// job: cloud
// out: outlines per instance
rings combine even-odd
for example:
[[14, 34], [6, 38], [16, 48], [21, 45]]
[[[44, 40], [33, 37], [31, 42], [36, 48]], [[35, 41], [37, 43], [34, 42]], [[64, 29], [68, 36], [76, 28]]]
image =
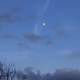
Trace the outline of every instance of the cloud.
[[79, 59], [80, 57], [80, 50], [73, 50], [68, 56], [69, 58], [74, 59]]
[[12, 22], [21, 21], [25, 18], [21, 16], [8, 15], [3, 15], [5, 16], [0, 16], [0, 22], [3, 22], [1, 23], [6, 22], [10, 22], [8, 23]]
[[26, 33], [25, 35], [24, 33], [24, 38], [26, 38], [32, 42], [37, 42], [45, 40], [43, 38], [43, 37], [36, 35], [32, 33]]
[[72, 32], [74, 32], [76, 29], [76, 27], [72, 26], [64, 26], [65, 31]]
[[79, 70], [67, 69], [63, 70], [65, 69], [60, 69], [62, 70], [56, 70], [54, 74], [54, 79], [57, 80], [80, 80], [80, 71]]
[[0, 16], [0, 22], [7, 22], [11, 21], [11, 16], [7, 16], [9, 15], [5, 16]]
[[27, 50], [25, 49], [29, 50], [32, 48], [27, 44], [22, 42], [18, 42], [17, 44], [19, 49], [22, 50]]
[[31, 33], [26, 33], [22, 36], [24, 36], [24, 38], [33, 43], [40, 43], [49, 45], [52, 44], [52, 41], [45, 36], [35, 35], [37, 34]]
[[66, 37], [72, 35], [73, 35], [74, 32], [76, 32], [78, 27], [77, 27], [73, 25], [64, 24], [59, 22], [60, 23], [56, 23], [53, 28], [53, 29], [56, 34], [55, 36], [59, 37], [60, 38]]
[[7, 40], [5, 39], [12, 40], [14, 41], [15, 39], [17, 43], [16, 43], [18, 47], [18, 48], [23, 49], [30, 49], [30, 48], [27, 43], [24, 42], [24, 39], [23, 39], [16, 34], [10, 33], [1, 33], [0, 36], [1, 39], [3, 39]]
[[80, 50], [64, 50], [59, 53], [69, 59], [80, 59]]
[[18, 23], [23, 22], [35, 20], [37, 19], [38, 21], [37, 17], [39, 16], [29, 16], [25, 15], [27, 16], [20, 15], [22, 16], [16, 15], [2, 15], [4, 16], [0, 16], [0, 23], [11, 23], [20, 22]]
[[[3, 10], [1, 10], [0, 17], [0, 22], [13, 22], [20, 19], [21, 16], [16, 16], [14, 15], [17, 15], [18, 12], [18, 15], [19, 15], [20, 12], [19, 12], [21, 9], [23, 5], [24, 1], [25, 0], [15, 0], [13, 1], [9, 1], [9, 5], [6, 1], [6, 6], [3, 7], [5, 8], [2, 7]], [[0, 2], [3, 4], [4, 4], [2, 1]], [[8, 6], [7, 7], [7, 5], [8, 5]]]
[[17, 35], [16, 35], [12, 33], [1, 33], [0, 36], [0, 38], [9, 39], [17, 39], [18, 38]]
[[0, 35], [0, 39], [4, 39], [5, 41], [8, 40], [15, 43], [17, 48], [22, 51], [30, 50], [31, 48], [30, 44], [28, 43], [39, 44], [37, 45], [41, 44], [42, 46], [42, 44], [48, 46], [52, 45], [53, 44], [51, 40], [49, 39], [47, 38], [49, 37], [37, 35], [32, 33], [27, 33], [23, 34], [23, 37], [22, 35], [18, 36], [17, 34], [13, 33], [1, 33]]

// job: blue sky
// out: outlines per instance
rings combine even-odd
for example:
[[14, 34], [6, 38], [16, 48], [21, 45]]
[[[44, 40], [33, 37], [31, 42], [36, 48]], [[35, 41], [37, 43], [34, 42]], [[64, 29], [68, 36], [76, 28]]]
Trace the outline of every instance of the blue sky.
[[58, 68], [73, 68], [80, 69], [80, 63], [79, 65], [80, 57], [80, 36], [79, 38], [80, 30], [80, 9], [79, 11], [80, 5], [80, 0], [13, 0], [0, 0], [0, 60], [4, 62], [5, 63], [11, 63], [15, 64], [18, 69], [22, 69], [27, 66], [31, 66], [37, 69], [40, 69], [42, 72], [53, 71]]

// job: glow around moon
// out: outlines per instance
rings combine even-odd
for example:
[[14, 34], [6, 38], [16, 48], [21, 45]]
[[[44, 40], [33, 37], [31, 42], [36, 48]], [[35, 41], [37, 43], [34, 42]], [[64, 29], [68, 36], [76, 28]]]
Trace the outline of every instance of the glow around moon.
[[44, 22], [43, 21], [42, 26], [46, 26], [46, 22]]

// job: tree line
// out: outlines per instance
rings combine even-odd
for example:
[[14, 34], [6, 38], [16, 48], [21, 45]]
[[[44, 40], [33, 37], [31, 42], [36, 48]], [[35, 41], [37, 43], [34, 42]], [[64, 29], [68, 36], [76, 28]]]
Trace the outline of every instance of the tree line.
[[16, 70], [16, 68], [10, 64], [8, 65], [4, 65], [4, 64], [0, 62], [0, 80], [80, 80], [80, 71], [78, 70], [67, 69], [63, 69], [55, 70], [55, 72], [53, 73], [47, 73], [43, 74], [39, 71], [41, 70], [34, 71], [32, 67], [26, 67], [23, 71], [21, 70]]

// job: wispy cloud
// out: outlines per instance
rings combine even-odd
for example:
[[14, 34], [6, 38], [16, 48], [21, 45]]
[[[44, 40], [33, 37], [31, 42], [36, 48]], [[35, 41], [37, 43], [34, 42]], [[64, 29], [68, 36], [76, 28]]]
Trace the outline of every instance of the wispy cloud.
[[18, 37], [18, 36], [12, 33], [1, 33], [0, 36], [0, 38], [9, 39], [17, 39]]
[[18, 48], [16, 49], [19, 49], [21, 51], [30, 50], [31, 49], [29, 45], [26, 43], [25, 43], [24, 39], [17, 35], [18, 34], [12, 33], [1, 33], [0, 35], [0, 39], [4, 39], [5, 41], [8, 40], [12, 42], [17, 46], [14, 46]]
[[74, 50], [76, 49], [72, 50], [64, 50], [59, 53], [69, 59], [80, 59], [80, 50]]
[[25, 49], [29, 50], [32, 48], [27, 44], [23, 42], [18, 42], [17, 45], [20, 50], [27, 50]]
[[0, 16], [0, 21], [1, 25], [3, 23], [13, 23], [18, 22], [16, 23], [25, 22], [27, 21], [28, 23], [28, 21], [39, 20], [36, 18], [40, 16], [30, 16], [24, 15], [26, 16], [20, 15], [2, 15], [4, 16]]
[[79, 59], [80, 57], [80, 50], [74, 50], [66, 57], [73, 59]]
[[57, 37], [65, 37], [70, 35], [75, 32], [76, 32], [78, 27], [74, 26], [75, 25], [70, 25], [62, 23], [56, 23], [53, 28], [54, 32], [55, 32]]
[[15, 33], [1, 33], [0, 35], [0, 39], [4, 39], [6, 42], [6, 40], [10, 40], [10, 41], [14, 42], [19, 50], [30, 50], [31, 49], [31, 45], [29, 43], [33, 44], [31, 43], [36, 44], [40, 45], [38, 44], [49, 46], [53, 44], [52, 40], [45, 36], [42, 36], [31, 33], [26, 33], [22, 35], [24, 36], [20, 35], [19, 36]]
[[[25, 22], [30, 20], [30, 21], [36, 19], [39, 17], [39, 15], [35, 16], [24, 15], [24, 14], [20, 15], [22, 13], [22, 8], [26, 9], [23, 7], [23, 4], [26, 2], [24, 0], [17, 0], [17, 1], [13, 1], [14, 5], [12, 6], [11, 5], [9, 6], [8, 10], [5, 10], [6, 8], [3, 11], [1, 11], [2, 12], [2, 14], [0, 14], [0, 23], [5, 23], [5, 22], [11, 23], [11, 22]], [[16, 5], [14, 6], [14, 5]], [[25, 11], [25, 12], [27, 12]], [[15, 2], [15, 3], [14, 2]], [[41, 16], [40, 17], [41, 17]]]
[[22, 36], [24, 36], [24, 39], [26, 39], [31, 42], [34, 43], [40, 43], [49, 45], [53, 43], [52, 42], [49, 38], [48, 40], [48, 37], [44, 36], [42, 36], [32, 33], [26, 33]]

